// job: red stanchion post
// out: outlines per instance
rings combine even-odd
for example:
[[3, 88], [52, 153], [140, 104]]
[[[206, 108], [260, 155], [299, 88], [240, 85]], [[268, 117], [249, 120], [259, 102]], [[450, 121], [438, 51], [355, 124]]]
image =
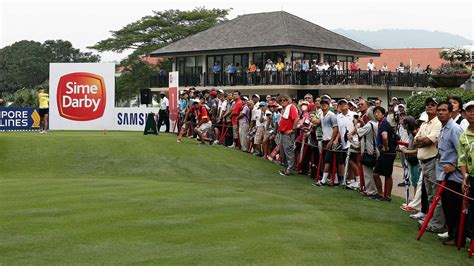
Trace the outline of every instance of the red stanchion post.
[[462, 209], [461, 207], [460, 217], [460, 221], [458, 229], [458, 234], [457, 245], [459, 251], [461, 248], [462, 241], [464, 236], [464, 233], [465, 217], [468, 210], [468, 200], [464, 197], [463, 196]]
[[469, 251], [469, 258], [471, 258], [474, 251], [474, 241], [471, 241], [471, 243]]
[[334, 150], [333, 157], [333, 165], [331, 181], [332, 183], [332, 187], [334, 187], [334, 183], [336, 176], [337, 164], [337, 160], [335, 151]]
[[323, 156], [323, 155], [322, 148], [319, 154], [320, 155], [319, 157], [318, 164], [316, 172], [316, 181], [317, 183], [320, 179], [320, 173], [322, 164]]
[[365, 185], [364, 172], [363, 173], [362, 159], [361, 154], [358, 154], [358, 171], [360, 179], [360, 192], [364, 192], [363, 191]]
[[443, 192], [446, 181], [442, 181], [441, 185], [439, 186], [436, 194], [431, 205], [427, 215], [421, 228], [419, 232], [417, 240], [421, 240], [420, 239], [422, 236], [434, 213], [434, 211], [442, 193]]

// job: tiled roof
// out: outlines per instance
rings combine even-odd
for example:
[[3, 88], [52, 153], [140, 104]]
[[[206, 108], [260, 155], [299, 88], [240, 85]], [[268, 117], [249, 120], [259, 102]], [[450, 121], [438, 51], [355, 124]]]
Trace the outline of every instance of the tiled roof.
[[[380, 57], [376, 57], [372, 58], [378, 70], [386, 63], [390, 71], [394, 71], [399, 66], [401, 61], [405, 65], [409, 65], [411, 60], [412, 69], [414, 70], [419, 63], [424, 70], [428, 64], [429, 64], [432, 69], [438, 68], [441, 64], [449, 62], [439, 58], [439, 53], [442, 48], [405, 48], [403, 49], [381, 49], [377, 50], [381, 53]], [[360, 58], [359, 61], [362, 70], [366, 69], [367, 64], [372, 57], [367, 57], [365, 58]]]
[[188, 53], [193, 52], [215, 51], [237, 49], [255, 48], [288, 47], [300, 47], [330, 51], [342, 51], [365, 55], [378, 56], [378, 51], [364, 45], [353, 40], [333, 32], [296, 16], [283, 11], [273, 12], [250, 14], [239, 16], [234, 19], [170, 44], [151, 53], [154, 56], [158, 56]]

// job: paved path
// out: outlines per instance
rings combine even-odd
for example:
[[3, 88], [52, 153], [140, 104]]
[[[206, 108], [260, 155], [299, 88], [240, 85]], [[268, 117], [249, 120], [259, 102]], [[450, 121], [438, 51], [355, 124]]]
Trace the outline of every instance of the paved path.
[[[393, 171], [393, 185], [392, 194], [404, 198], [405, 196], [405, 187], [398, 187], [397, 184], [403, 181], [403, 168], [395, 163]], [[412, 199], [414, 195], [415, 191], [412, 185], [410, 188], [410, 193], [409, 198]], [[383, 176], [382, 179], [383, 181]]]

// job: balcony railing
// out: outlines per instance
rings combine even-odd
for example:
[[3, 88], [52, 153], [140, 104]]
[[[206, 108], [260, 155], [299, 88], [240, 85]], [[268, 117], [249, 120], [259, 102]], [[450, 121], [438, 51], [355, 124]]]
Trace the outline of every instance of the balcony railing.
[[[429, 74], [407, 73], [386, 72], [376, 71], [366, 71], [360, 70], [356, 71], [344, 70], [339, 71], [276, 71], [274, 72], [270, 71], [247, 73], [227, 73], [223, 72], [205, 73], [190, 73], [180, 74], [179, 79], [179, 85], [187, 87], [196, 86], [241, 86], [264, 85], [360, 85], [383, 86], [389, 83], [393, 86], [414, 87], [428, 87]], [[168, 76], [150, 76], [150, 87], [168, 87]]]

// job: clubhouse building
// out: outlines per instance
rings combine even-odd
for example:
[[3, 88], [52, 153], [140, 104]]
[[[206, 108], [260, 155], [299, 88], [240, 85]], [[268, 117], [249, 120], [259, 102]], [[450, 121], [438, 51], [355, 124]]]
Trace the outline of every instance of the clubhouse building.
[[[377, 65], [374, 71], [368, 70], [367, 65], [360, 65], [357, 59], [379, 57], [380, 52], [346, 37], [340, 35], [296, 16], [283, 11], [243, 15], [196, 34], [170, 44], [151, 53], [151, 57], [171, 58], [173, 62], [173, 71], [179, 71], [179, 86], [187, 88], [210, 89], [239, 90], [245, 95], [256, 93], [263, 95], [287, 94], [293, 97], [300, 97], [308, 92], [314, 95], [330, 94], [333, 98], [341, 98], [348, 94], [370, 98], [380, 98], [387, 104], [387, 97], [395, 96], [404, 99], [408, 98], [415, 91], [432, 90], [427, 87], [428, 76], [421, 74], [406, 73], [394, 71], [380, 71], [381, 66]], [[167, 75], [151, 76], [150, 86], [154, 91], [167, 86]]]

